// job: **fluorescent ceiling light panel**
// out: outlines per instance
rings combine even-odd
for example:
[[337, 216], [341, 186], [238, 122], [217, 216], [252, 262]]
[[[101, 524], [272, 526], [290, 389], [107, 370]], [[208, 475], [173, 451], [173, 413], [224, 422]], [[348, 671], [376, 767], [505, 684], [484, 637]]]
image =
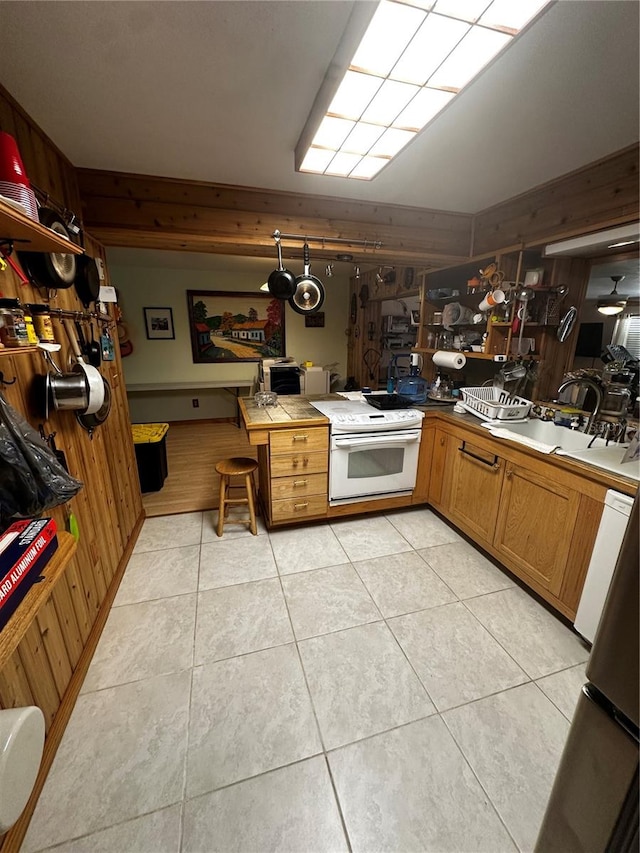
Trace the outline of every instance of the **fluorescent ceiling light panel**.
[[479, 24], [507, 28], [519, 31], [539, 12], [543, 4], [536, 0], [493, 0], [486, 12], [479, 18]]
[[415, 132], [391, 128], [387, 130], [373, 147], [370, 152], [372, 156], [386, 156], [390, 158], [396, 155], [416, 135]]
[[382, 0], [351, 62], [351, 66], [383, 77], [387, 75], [413, 36], [425, 17], [425, 12], [408, 5]]
[[511, 36], [491, 30], [478, 27], [473, 27], [435, 73], [428, 81], [430, 86], [448, 87], [460, 89], [465, 85], [504, 47], [511, 41]]
[[355, 178], [366, 180], [370, 180], [390, 161], [386, 158], [382, 158], [367, 156], [362, 158], [356, 167], [352, 171], [348, 177]]
[[370, 180], [478, 74], [549, 1], [544, 0], [420, 0], [381, 0], [349, 67], [313, 137], [306, 135], [314, 126], [312, 113], [301, 139], [311, 140], [309, 149], [305, 152], [300, 141], [296, 150], [296, 162], [300, 171]]
[[383, 126], [390, 126], [395, 118], [400, 113], [419, 90], [418, 86], [387, 80], [383, 85], [369, 106], [362, 115], [363, 120], [379, 124]]
[[341, 84], [328, 109], [329, 114], [340, 116], [344, 118], [358, 119], [367, 107], [384, 81], [384, 78], [351, 71], [347, 71]]
[[[473, 23], [484, 13], [491, 0], [437, 0], [433, 11], [440, 14], [446, 15]], [[509, 2], [515, 3], [519, 3], [521, 0], [509, 0]]]
[[469, 30], [469, 24], [438, 15], [433, 14], [428, 16], [412, 41], [393, 68], [392, 75], [394, 79], [403, 80], [420, 85], [424, 85], [430, 76], [437, 68]]
[[422, 88], [394, 122], [394, 126], [419, 130], [423, 127], [454, 97], [454, 93], [434, 89]]
[[380, 137], [384, 131], [384, 127], [363, 122], [358, 122], [343, 144], [342, 149], [348, 152], [363, 155], [367, 154]]

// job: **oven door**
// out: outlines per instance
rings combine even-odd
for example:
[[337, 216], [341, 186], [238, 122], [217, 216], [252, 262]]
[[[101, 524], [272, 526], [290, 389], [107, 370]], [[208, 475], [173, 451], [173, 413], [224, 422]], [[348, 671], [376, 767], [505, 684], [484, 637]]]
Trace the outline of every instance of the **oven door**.
[[411, 492], [415, 487], [421, 429], [371, 433], [346, 434], [333, 434], [331, 441], [330, 470], [330, 500], [335, 501], [391, 493]]

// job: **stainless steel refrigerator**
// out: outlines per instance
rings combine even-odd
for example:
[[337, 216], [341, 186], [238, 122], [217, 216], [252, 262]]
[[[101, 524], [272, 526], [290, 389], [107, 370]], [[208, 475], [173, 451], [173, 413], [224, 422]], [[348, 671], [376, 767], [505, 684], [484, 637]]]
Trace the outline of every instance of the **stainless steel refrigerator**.
[[639, 722], [639, 609], [639, 552], [638, 499], [637, 495], [586, 670], [587, 683], [583, 687], [556, 776], [536, 846], [536, 853], [624, 853], [639, 850], [638, 728]]

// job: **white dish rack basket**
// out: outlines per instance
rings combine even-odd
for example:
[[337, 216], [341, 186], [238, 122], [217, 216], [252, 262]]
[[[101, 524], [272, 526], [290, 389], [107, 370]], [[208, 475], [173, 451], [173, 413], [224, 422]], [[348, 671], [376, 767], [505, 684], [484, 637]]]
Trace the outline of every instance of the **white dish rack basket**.
[[533, 403], [526, 399], [515, 396], [499, 388], [482, 386], [462, 388], [463, 400], [462, 404], [467, 411], [476, 416], [486, 420], [511, 421], [524, 419], [528, 416]]

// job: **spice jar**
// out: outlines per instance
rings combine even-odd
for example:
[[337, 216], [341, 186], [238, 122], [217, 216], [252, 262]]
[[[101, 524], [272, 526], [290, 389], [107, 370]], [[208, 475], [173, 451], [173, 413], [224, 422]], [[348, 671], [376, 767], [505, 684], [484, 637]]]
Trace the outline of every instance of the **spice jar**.
[[30, 304], [33, 320], [33, 324], [35, 328], [35, 333], [40, 341], [44, 343], [56, 343], [52, 322], [48, 306], [44, 304]]
[[25, 306], [23, 311], [26, 330], [27, 332], [28, 344], [35, 347], [39, 341], [38, 337], [35, 331], [33, 320], [29, 306]]
[[30, 345], [24, 314], [22, 310], [18, 299], [6, 298], [0, 298], [0, 342], [6, 347], [18, 347]]

